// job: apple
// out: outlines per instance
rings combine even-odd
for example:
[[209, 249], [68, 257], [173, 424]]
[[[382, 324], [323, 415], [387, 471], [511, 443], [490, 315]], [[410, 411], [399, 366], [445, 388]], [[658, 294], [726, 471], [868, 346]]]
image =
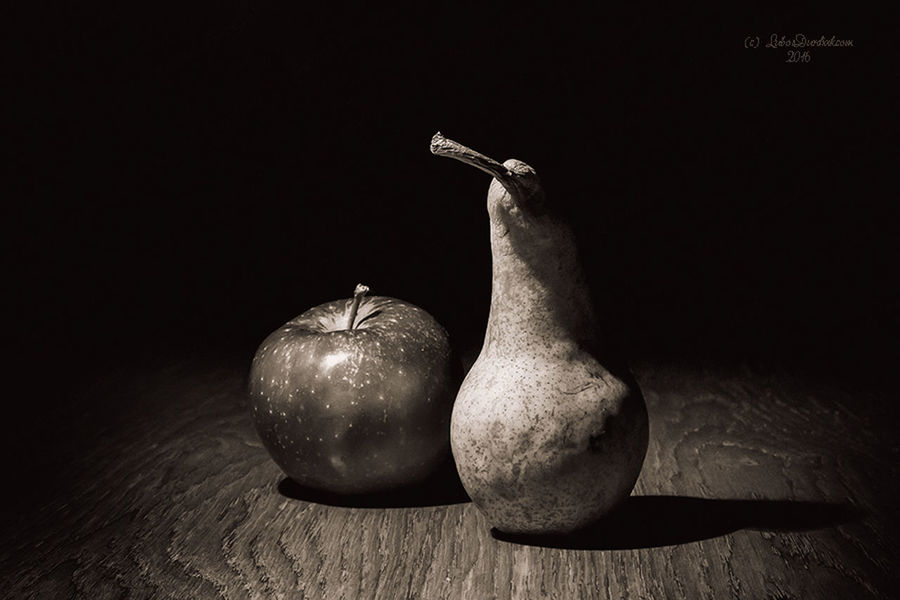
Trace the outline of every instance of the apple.
[[336, 300], [311, 308], [269, 335], [258, 348], [250, 370], [249, 393], [253, 419], [264, 446], [286, 475], [301, 485], [332, 493], [355, 494], [379, 492], [414, 484], [432, 473], [450, 455], [449, 424], [453, 403], [461, 379], [445, 329], [427, 311], [401, 300], [380, 296], [365, 296], [369, 289], [360, 283], [352, 299]]

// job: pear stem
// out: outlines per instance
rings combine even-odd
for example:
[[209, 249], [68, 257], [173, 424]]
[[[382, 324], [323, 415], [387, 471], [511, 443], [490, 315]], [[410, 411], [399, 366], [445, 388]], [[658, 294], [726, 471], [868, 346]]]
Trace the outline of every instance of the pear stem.
[[354, 329], [354, 324], [362, 298], [369, 292], [370, 288], [366, 285], [359, 283], [355, 288], [347, 326], [348, 329]]
[[457, 142], [445, 137], [438, 131], [431, 140], [430, 149], [433, 155], [452, 158], [475, 167], [493, 176], [506, 188], [510, 190], [515, 189], [514, 176], [504, 165], [493, 159], [471, 149]]

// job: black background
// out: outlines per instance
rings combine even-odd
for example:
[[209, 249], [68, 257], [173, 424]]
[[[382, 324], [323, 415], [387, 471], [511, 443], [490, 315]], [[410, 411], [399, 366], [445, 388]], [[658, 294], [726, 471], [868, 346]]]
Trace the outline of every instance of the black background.
[[[182, 4], [92, 2], [44, 7], [15, 20], [7, 82], [15, 108], [8, 113], [12, 191], [4, 205], [8, 343], [16, 352], [8, 378], [22, 390], [9, 396], [15, 404], [38, 388], [50, 403], [72, 402], [69, 392], [120, 364], [222, 350], [247, 360], [267, 333], [312, 305], [349, 295], [357, 282], [419, 305], [437, 316], [463, 351], [480, 344], [490, 297], [490, 259], [485, 199], [489, 178], [474, 169], [429, 155], [428, 142], [436, 129], [497, 159], [520, 158], [539, 170], [550, 198], [572, 219], [607, 327], [633, 358], [700, 356], [802, 365], [835, 376], [887, 377], [896, 331], [893, 190], [885, 171], [896, 164], [896, 151], [886, 143], [897, 122], [888, 87], [897, 74], [883, 20], [847, 7], [843, 13], [793, 9], [771, 14], [723, 12], [677, 7], [654, 11], [601, 5], [588, 10], [471, 6], [357, 9], [330, 3], [304, 8], [235, 1]], [[785, 50], [745, 49], [744, 36], [776, 34], [854, 39], [854, 48], [810, 49], [810, 63], [787, 64]]]

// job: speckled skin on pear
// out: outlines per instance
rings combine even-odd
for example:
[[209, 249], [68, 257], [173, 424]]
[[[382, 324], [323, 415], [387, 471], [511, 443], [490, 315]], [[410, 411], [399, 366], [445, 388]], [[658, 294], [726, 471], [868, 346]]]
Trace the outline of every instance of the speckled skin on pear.
[[514, 179], [514, 196], [494, 178], [488, 192], [493, 270], [491, 306], [484, 346], [457, 394], [451, 421], [451, 445], [461, 480], [470, 497], [496, 528], [507, 533], [555, 534], [573, 531], [608, 513], [629, 495], [639, 474], [647, 449], [649, 428], [646, 407], [638, 386], [626, 372], [612, 373], [599, 362], [604, 349], [597, 335], [596, 319], [571, 232], [549, 212], [535, 172], [527, 165], [513, 159], [502, 164]]
[[254, 425], [271, 456], [287, 475], [298, 483], [326, 491], [347, 494], [374, 492], [414, 483], [428, 476], [449, 454], [449, 418], [458, 380], [446, 331], [426, 311], [405, 302], [387, 297], [375, 296], [361, 299], [356, 329], [346, 329], [348, 300], [333, 301], [310, 309], [267, 336], [254, 357], [249, 378], [249, 396]]

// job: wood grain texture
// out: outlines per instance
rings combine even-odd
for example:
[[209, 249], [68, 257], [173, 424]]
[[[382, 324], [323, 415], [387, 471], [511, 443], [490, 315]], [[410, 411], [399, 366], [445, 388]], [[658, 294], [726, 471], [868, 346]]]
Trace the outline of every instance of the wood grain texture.
[[[255, 436], [244, 401], [245, 372], [239, 367], [186, 362], [166, 369], [118, 375], [89, 391], [107, 399], [56, 419], [52, 436], [63, 456], [36, 458], [34, 468], [48, 470], [4, 513], [0, 591], [8, 598], [769, 598], [889, 598], [896, 588], [896, 446], [877, 402], [836, 384], [816, 383], [775, 371], [647, 363], [634, 368], [647, 398], [651, 422], [650, 449], [633, 497], [613, 520], [568, 539], [511, 539], [495, 536], [478, 510], [438, 481], [428, 497], [395, 498], [361, 507], [332, 505], [288, 485]], [[80, 444], [67, 439], [67, 433], [89, 438]]]

